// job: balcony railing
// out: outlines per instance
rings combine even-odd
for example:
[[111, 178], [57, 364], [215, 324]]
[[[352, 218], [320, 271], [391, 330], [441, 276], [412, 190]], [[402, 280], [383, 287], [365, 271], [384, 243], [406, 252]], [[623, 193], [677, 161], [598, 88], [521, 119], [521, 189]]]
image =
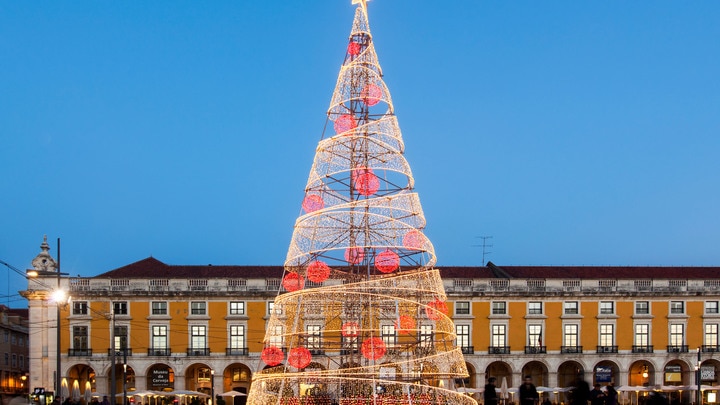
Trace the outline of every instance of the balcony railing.
[[92, 356], [92, 349], [76, 349], [70, 348], [72, 349], [68, 349], [68, 356]]
[[578, 354], [583, 353], [583, 346], [561, 346], [561, 353], [566, 354]]
[[508, 346], [489, 346], [488, 349], [488, 353], [491, 354], [510, 354], [510, 347]]
[[172, 352], [170, 348], [149, 348], [148, 351], [148, 356], [170, 356]]
[[687, 353], [689, 350], [687, 345], [668, 345], [667, 348], [667, 352], [670, 353]]
[[525, 346], [525, 354], [543, 354], [547, 353], [546, 346]]
[[249, 352], [249, 348], [226, 348], [226, 355], [231, 356], [247, 356]]
[[313, 355], [323, 355], [325, 354], [325, 350], [321, 349], [309, 349], [310, 353]]
[[707, 353], [720, 352], [720, 345], [702, 345], [701, 350], [703, 352]]
[[350, 349], [345, 348], [347, 349], [341, 349], [340, 351], [340, 355], [350, 355], [358, 353], [360, 351], [356, 348]]
[[618, 353], [618, 346], [597, 346], [596, 353], [600, 354], [607, 353]]
[[[115, 352], [115, 356], [120, 357], [127, 355], [125, 356], [132, 356], [132, 348], [118, 349], [116, 347]], [[107, 352], [109, 357], [112, 355], [112, 348], [108, 348]]]
[[474, 354], [474, 346], [462, 346], [461, 349], [462, 354]]
[[654, 352], [653, 347], [652, 345], [633, 345], [632, 348], [632, 353], [652, 353]]
[[210, 349], [208, 348], [188, 348], [187, 351], [187, 356], [209, 356], [210, 354]]

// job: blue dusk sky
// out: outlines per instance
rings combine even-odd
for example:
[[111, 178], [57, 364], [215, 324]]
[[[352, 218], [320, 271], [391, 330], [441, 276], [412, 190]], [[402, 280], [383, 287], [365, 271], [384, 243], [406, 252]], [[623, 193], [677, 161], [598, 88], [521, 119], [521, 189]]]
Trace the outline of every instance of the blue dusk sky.
[[[276, 1], [236, 1], [0, 2], [0, 191], [0, 260], [25, 271], [47, 233], [54, 257], [57, 237], [62, 239], [62, 271], [90, 277], [151, 256], [170, 264], [282, 265], [315, 151], [325, 123], [325, 115], [344, 54], [354, 13], [350, 0]], [[720, 1], [440, 1], [376, 0], [368, 3], [371, 28], [386, 83], [390, 88], [428, 224], [426, 232], [436, 247], [439, 265], [482, 265], [482, 236], [491, 236], [485, 259], [500, 265], [605, 265], [720, 266], [720, 51]], [[24, 278], [3, 266], [1, 304], [25, 306], [17, 291], [26, 285]]]

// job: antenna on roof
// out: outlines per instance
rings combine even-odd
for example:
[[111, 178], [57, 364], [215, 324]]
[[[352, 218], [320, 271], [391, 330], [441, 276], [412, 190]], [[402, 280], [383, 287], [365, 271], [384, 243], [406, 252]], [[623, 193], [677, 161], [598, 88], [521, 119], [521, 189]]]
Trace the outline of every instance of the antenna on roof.
[[493, 253], [491, 251], [487, 251], [487, 248], [490, 248], [494, 246], [492, 244], [488, 244], [488, 239], [492, 239], [494, 237], [492, 236], [478, 236], [475, 238], [481, 238], [482, 240], [482, 244], [480, 245], [471, 245], [474, 247], [482, 247], [482, 264], [484, 265], [486, 264], [485, 257], [491, 253]]

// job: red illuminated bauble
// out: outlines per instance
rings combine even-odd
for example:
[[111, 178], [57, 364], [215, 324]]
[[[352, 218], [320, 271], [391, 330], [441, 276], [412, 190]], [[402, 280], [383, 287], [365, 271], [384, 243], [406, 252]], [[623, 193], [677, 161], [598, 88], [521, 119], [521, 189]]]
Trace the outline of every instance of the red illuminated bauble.
[[361, 92], [361, 96], [362, 100], [366, 105], [371, 106], [378, 104], [382, 97], [383, 93], [381, 87], [374, 84], [369, 84], [364, 88], [363, 88]]
[[395, 326], [399, 333], [403, 333], [408, 334], [413, 333], [416, 328], [416, 320], [412, 317], [408, 315], [401, 315], [395, 323]]
[[373, 172], [370, 168], [361, 167], [353, 169], [351, 177], [354, 189], [362, 195], [367, 196], [373, 195], [379, 190], [380, 184], [378, 177]]
[[338, 117], [335, 121], [333, 126], [337, 134], [348, 131], [357, 127], [357, 123], [354, 117], [348, 114], [345, 114]]
[[376, 360], [382, 358], [386, 352], [386, 348], [385, 344], [381, 338], [377, 337], [372, 337], [363, 341], [361, 348], [362, 355], [367, 359], [372, 360]]
[[302, 347], [298, 347], [290, 350], [288, 354], [288, 363], [294, 367], [301, 369], [305, 368], [311, 363], [312, 357], [311, 352], [306, 348]]
[[399, 256], [394, 252], [390, 250], [385, 250], [377, 255], [375, 259], [375, 266], [380, 272], [385, 273], [391, 273], [396, 270], [399, 266]]
[[410, 249], [419, 249], [423, 246], [424, 238], [422, 234], [417, 230], [409, 230], [404, 236], [402, 242], [404, 247]]
[[321, 196], [316, 194], [308, 194], [304, 199], [302, 203], [302, 207], [306, 213], [310, 213], [324, 208], [324, 202]]
[[290, 292], [299, 290], [303, 288], [305, 281], [303, 277], [297, 273], [288, 273], [284, 278], [282, 282], [283, 286], [286, 290]]
[[313, 261], [308, 265], [307, 270], [307, 276], [308, 280], [318, 283], [322, 282], [328, 279], [331, 270], [329, 266], [325, 263], [321, 261]]
[[346, 261], [350, 264], [358, 264], [362, 262], [364, 258], [364, 249], [360, 247], [352, 247], [346, 249], [344, 255]]
[[348, 46], [347, 52], [351, 55], [356, 56], [360, 53], [361, 47], [360, 43], [354, 42], [350, 42]]
[[438, 299], [429, 302], [427, 307], [425, 309], [427, 317], [432, 320], [438, 320], [441, 318], [441, 314], [447, 315], [449, 311], [446, 303]]
[[267, 365], [271, 366], [275, 366], [281, 363], [284, 358], [284, 354], [280, 348], [273, 346], [268, 346], [263, 349], [261, 353], [261, 358]]
[[359, 334], [359, 327], [358, 323], [353, 321], [348, 321], [350, 322], [346, 322], [342, 325], [341, 332], [342, 336], [347, 337], [357, 337]]

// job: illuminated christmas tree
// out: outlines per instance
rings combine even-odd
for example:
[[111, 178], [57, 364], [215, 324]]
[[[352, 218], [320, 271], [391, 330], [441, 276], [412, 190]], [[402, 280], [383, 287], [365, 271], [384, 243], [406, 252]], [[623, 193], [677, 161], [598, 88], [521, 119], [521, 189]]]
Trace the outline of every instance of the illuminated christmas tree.
[[409, 164], [404, 157], [404, 145], [388, 88], [384, 82], [369, 28], [365, 0], [353, 0], [358, 4], [345, 56], [327, 114], [326, 131], [318, 145], [285, 263], [280, 295], [275, 300], [261, 355], [265, 368], [254, 375], [248, 403], [253, 405], [284, 404], [332, 404], [346, 405], [375, 404], [476, 404], [473, 399], [455, 391], [454, 382], [468, 376], [462, 351], [456, 346], [454, 324], [447, 314], [446, 296], [436, 264], [434, 248], [423, 232], [425, 220]]

